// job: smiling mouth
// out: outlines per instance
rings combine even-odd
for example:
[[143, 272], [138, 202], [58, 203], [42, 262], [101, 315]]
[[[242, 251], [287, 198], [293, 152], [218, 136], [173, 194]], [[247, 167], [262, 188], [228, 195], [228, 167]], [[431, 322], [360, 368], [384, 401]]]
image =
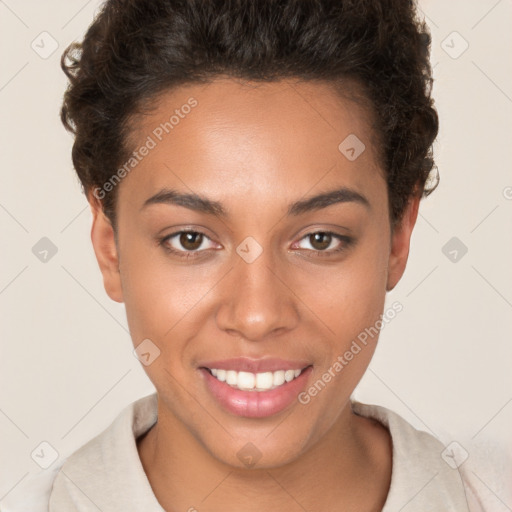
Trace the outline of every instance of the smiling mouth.
[[302, 368], [254, 373], [250, 372], [210, 368], [203, 368], [207, 371], [216, 379], [236, 389], [243, 391], [247, 391], [262, 392], [276, 389], [292, 381], [300, 376], [302, 372], [312, 365]]

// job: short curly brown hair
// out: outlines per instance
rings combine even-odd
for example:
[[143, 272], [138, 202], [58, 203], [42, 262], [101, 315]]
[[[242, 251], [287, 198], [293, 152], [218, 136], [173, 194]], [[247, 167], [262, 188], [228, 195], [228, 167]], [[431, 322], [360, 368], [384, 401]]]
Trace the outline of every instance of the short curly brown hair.
[[[418, 18], [414, 0], [106, 0], [81, 42], [69, 45], [62, 55], [61, 65], [70, 82], [64, 96], [61, 112], [62, 123], [76, 135], [72, 151], [73, 163], [86, 194], [97, 187], [102, 187], [129, 156], [130, 119], [161, 93], [184, 84], [209, 81], [221, 75], [250, 80], [271, 82], [288, 78], [325, 81], [341, 87], [348, 80], [358, 84], [371, 111], [379, 141], [378, 152], [388, 185], [390, 219], [392, 226], [399, 222], [410, 197], [416, 194], [426, 196], [437, 186], [438, 180], [427, 179], [435, 167], [431, 149], [438, 132], [438, 117], [431, 98], [432, 72], [429, 60], [431, 37], [425, 22]], [[102, 209], [116, 229], [116, 187], [102, 198]]]

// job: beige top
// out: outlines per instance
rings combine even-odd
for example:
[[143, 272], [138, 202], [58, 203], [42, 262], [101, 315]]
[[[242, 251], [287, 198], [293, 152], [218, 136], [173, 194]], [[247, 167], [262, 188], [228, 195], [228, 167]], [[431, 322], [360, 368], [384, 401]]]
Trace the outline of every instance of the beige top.
[[[0, 512], [67, 512], [100, 510], [104, 512], [131, 511], [160, 512], [164, 511], [154, 495], [138, 455], [136, 439], [152, 427], [157, 419], [157, 396], [155, 392], [138, 400], [123, 409], [111, 425], [52, 469], [45, 470], [36, 478], [20, 486], [0, 504]], [[445, 447], [431, 435], [417, 430], [397, 414], [383, 407], [352, 402], [353, 409], [357, 414], [377, 420], [387, 427], [391, 435], [393, 447], [392, 475], [390, 488], [383, 512], [437, 512], [459, 511], [481, 512], [483, 508], [464, 474], [463, 465], [459, 466], [441, 455]]]

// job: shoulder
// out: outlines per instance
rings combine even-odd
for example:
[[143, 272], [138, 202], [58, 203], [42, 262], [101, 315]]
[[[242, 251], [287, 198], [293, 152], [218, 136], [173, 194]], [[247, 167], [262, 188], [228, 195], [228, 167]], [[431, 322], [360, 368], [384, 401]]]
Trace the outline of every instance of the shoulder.
[[[0, 512], [42, 512], [87, 510], [91, 503], [90, 498], [101, 493], [105, 495], [114, 490], [109, 488], [113, 481], [112, 476], [118, 473], [120, 467], [133, 461], [133, 457], [138, 457], [135, 442], [137, 435], [151, 426], [156, 420], [156, 393], [142, 398], [126, 406], [109, 426], [70, 455], [57, 461], [49, 468], [27, 477], [17, 484], [0, 503]], [[131, 468], [121, 475], [128, 478], [126, 485], [140, 486], [140, 480], [144, 481], [144, 473], [140, 464], [131, 464]]]
[[136, 443], [137, 437], [149, 429], [157, 420], [157, 395], [154, 393], [138, 400], [125, 407], [110, 426], [71, 455], [65, 462], [55, 478], [49, 500], [49, 512], [66, 512], [90, 509], [91, 504], [103, 510], [127, 510], [144, 503], [151, 489], [139, 458]]
[[389, 430], [392, 441], [392, 474], [390, 488], [383, 512], [390, 512], [395, 510], [420, 512], [427, 511], [462, 511], [479, 512], [483, 510], [476, 494], [468, 479], [463, 467], [464, 453], [455, 445], [444, 446], [439, 440], [430, 434], [416, 429], [397, 413], [381, 406], [352, 402], [352, 409], [356, 414], [377, 420]]
[[47, 469], [42, 470], [37, 473], [26, 476], [12, 489], [8, 493], [0, 502], [0, 512], [48, 512], [48, 505], [53, 483], [57, 474], [66, 460], [67, 459], [63, 458]]

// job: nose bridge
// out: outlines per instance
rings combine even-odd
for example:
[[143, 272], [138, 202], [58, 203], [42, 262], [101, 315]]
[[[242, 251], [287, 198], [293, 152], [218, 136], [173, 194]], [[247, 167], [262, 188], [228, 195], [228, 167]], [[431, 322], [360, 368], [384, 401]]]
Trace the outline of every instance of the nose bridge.
[[[292, 293], [279, 277], [279, 269], [276, 265], [276, 259], [270, 249], [258, 249], [259, 245], [252, 239], [247, 239], [237, 247], [236, 262], [228, 280], [224, 284], [227, 288], [223, 295], [224, 299], [217, 313], [217, 323], [219, 328], [230, 332], [245, 339], [256, 341], [264, 338], [275, 331], [292, 329], [297, 321], [298, 314]], [[252, 258], [257, 252], [261, 253], [253, 260]]]

